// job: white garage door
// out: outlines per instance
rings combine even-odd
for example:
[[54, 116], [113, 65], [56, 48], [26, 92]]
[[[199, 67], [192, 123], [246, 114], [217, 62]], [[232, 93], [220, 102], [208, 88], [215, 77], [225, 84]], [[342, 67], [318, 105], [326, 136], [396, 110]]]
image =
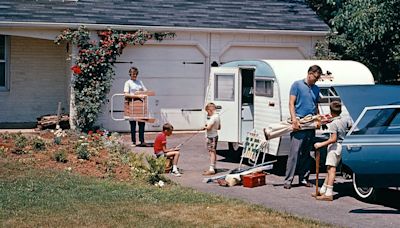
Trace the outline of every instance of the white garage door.
[[298, 48], [292, 47], [241, 47], [233, 46], [226, 51], [221, 57], [220, 59], [223, 63], [236, 60], [242, 60], [247, 59], [251, 60], [264, 59], [303, 59], [305, 58], [303, 54]]
[[[152, 124], [146, 124], [146, 130], [160, 130], [163, 123], [169, 122], [178, 130], [200, 129], [204, 124], [204, 117], [205, 113], [201, 111], [188, 111], [188, 109], [199, 109], [203, 108], [205, 87], [205, 56], [194, 46], [164, 45], [161, 44], [157, 45], [149, 45], [129, 47], [124, 50], [124, 54], [117, 60], [120, 63], [115, 64], [116, 70], [116, 76], [109, 97], [116, 93], [122, 93], [125, 81], [129, 79], [128, 69], [132, 66], [139, 67], [139, 78], [149, 90], [155, 91], [156, 96], [149, 98], [149, 109], [151, 113], [158, 121]], [[114, 131], [129, 131], [129, 124], [125, 121], [115, 121], [110, 118], [110, 101], [103, 109], [103, 113], [99, 120], [105, 128]], [[119, 110], [123, 110], [123, 98], [114, 99], [114, 109]], [[113, 114], [117, 117], [122, 118], [123, 112]]]

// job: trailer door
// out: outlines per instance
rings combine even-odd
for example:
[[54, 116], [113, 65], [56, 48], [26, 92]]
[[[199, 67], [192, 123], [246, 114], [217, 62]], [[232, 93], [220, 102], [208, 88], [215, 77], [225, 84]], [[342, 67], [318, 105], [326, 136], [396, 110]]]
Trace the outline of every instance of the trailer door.
[[221, 129], [219, 132], [219, 141], [230, 142], [239, 142], [240, 129], [239, 128], [239, 119], [241, 118], [239, 110], [239, 68], [227, 67], [221, 67], [217, 68], [211, 68], [210, 79], [211, 85], [213, 85], [209, 87], [208, 95], [212, 98], [206, 100], [213, 100], [217, 107], [218, 112], [220, 116], [221, 124]]

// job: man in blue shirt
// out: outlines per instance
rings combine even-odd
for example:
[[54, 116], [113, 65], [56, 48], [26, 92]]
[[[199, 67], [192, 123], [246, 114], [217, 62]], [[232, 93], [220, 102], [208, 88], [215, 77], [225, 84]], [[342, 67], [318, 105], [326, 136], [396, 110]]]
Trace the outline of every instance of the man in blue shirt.
[[290, 189], [292, 184], [296, 169], [296, 166], [298, 168], [299, 180], [300, 184], [311, 188], [311, 184], [307, 181], [310, 173], [311, 160], [310, 151], [313, 145], [313, 141], [315, 136], [315, 130], [309, 129], [303, 131], [300, 127], [299, 119], [308, 115], [314, 115], [319, 114], [317, 103], [319, 98], [319, 87], [314, 84], [319, 80], [322, 73], [321, 67], [314, 65], [308, 69], [308, 73], [306, 79], [295, 81], [291, 86], [289, 102], [289, 109], [292, 122], [293, 131], [290, 135], [291, 139], [289, 156], [288, 157], [285, 176], [284, 187], [286, 189]]

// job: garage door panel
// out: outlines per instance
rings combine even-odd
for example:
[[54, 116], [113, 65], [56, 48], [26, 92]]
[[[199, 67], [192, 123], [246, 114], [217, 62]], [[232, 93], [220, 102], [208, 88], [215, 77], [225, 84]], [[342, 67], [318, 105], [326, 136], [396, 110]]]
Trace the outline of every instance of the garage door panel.
[[[125, 48], [123, 53], [118, 60], [131, 60], [129, 59], [138, 60], [148, 60], [152, 61], [157, 60], [180, 59], [204, 59], [203, 55], [195, 46], [191, 46], [165, 45], [166, 46], [160, 45], [143, 45], [141, 46], [137, 45], [137, 46]], [[157, 54], [155, 56], [154, 52], [156, 50]]]
[[174, 108], [178, 110], [181, 110], [182, 108], [189, 109], [202, 109], [202, 108], [204, 101], [204, 97], [202, 96], [157, 96], [159, 97], [150, 98], [149, 101], [149, 107], [152, 113], [157, 112], [162, 108], [170, 108], [168, 109]]
[[[131, 66], [135, 66], [139, 68], [139, 77], [148, 89], [154, 91], [157, 95], [149, 97], [149, 110], [152, 117], [158, 119], [158, 122], [151, 124], [146, 124], [146, 130], [160, 131], [163, 123], [168, 122], [172, 123], [176, 130], [181, 130], [198, 129], [204, 125], [204, 121], [202, 117], [204, 111], [190, 112], [181, 109], [203, 109], [205, 85], [205, 58], [195, 46], [147, 45], [124, 49], [124, 55], [116, 60], [120, 63], [115, 64], [116, 75], [108, 97], [110, 99], [113, 94], [119, 93], [123, 93], [124, 84], [129, 78], [128, 71]], [[103, 106], [103, 113], [98, 121], [105, 127], [113, 131], [129, 131], [129, 125], [127, 121], [113, 121], [110, 114], [111, 106], [110, 102]], [[115, 99], [114, 110], [123, 111], [123, 97]], [[123, 112], [118, 112], [113, 115], [119, 118], [123, 118]]]
[[[226, 51], [221, 57], [221, 61], [226, 62], [235, 60], [248, 59], [303, 59], [305, 58], [303, 54], [298, 48], [294, 47], [232, 47]], [[284, 44], [281, 45], [284, 46]]]
[[160, 83], [160, 79], [150, 79], [146, 80], [146, 87], [150, 90], [156, 91], [156, 95], [164, 96], [168, 95], [169, 96], [192, 96], [196, 95], [203, 94], [204, 86], [200, 86], [204, 84], [204, 78], [196, 79], [192, 79], [170, 78], [169, 81], [172, 81], [172, 83]]
[[[157, 122], [152, 124], [146, 124], [146, 130], [156, 131], [161, 129], [163, 123], [169, 122], [174, 125], [174, 129], [181, 130], [199, 129], [204, 126], [205, 116], [205, 112], [203, 112], [204, 98], [203, 96], [161, 96], [157, 97], [149, 97], [149, 108], [150, 116], [157, 119]], [[125, 121], [110, 121], [107, 116], [110, 115], [111, 103], [108, 103], [103, 106], [103, 113], [102, 118], [98, 121], [106, 128], [115, 131], [129, 131], [129, 124]], [[114, 110], [119, 111], [123, 111], [123, 97], [116, 97], [114, 100]], [[114, 112], [114, 118], [123, 119], [123, 112]], [[195, 111], [181, 110], [184, 109], [199, 109], [202, 111]]]
[[[200, 74], [197, 72], [204, 72], [205, 65], [204, 64], [204, 60], [199, 59], [195, 60], [186, 60], [188, 59], [180, 61], [150, 61], [152, 62], [144, 61], [133, 61], [133, 66], [137, 66], [139, 69], [139, 79], [143, 80], [147, 78], [167, 78], [171, 77], [192, 78], [204, 78], [204, 74]], [[128, 71], [131, 66], [130, 64], [116, 64], [117, 69], [118, 67], [118, 72], [116, 72], [116, 78], [124, 78], [126, 81], [129, 77]], [[183, 64], [183, 62], [187, 62], [187, 64]], [[203, 64], [197, 64], [202, 62]]]
[[[151, 78], [145, 80], [141, 80], [148, 90], [155, 91], [156, 96], [163, 96], [167, 95], [172, 96], [176, 96], [183, 95], [190, 96], [202, 94], [204, 93], [204, 78], [196, 78], [192, 79], [188, 78], [172, 78], [174, 77], [168, 79], [168, 81], [172, 81], [172, 83], [166, 83], [165, 80], [161, 80], [157, 78]], [[112, 87], [110, 91], [110, 95], [118, 93], [123, 93], [124, 84], [127, 79], [115, 79]]]

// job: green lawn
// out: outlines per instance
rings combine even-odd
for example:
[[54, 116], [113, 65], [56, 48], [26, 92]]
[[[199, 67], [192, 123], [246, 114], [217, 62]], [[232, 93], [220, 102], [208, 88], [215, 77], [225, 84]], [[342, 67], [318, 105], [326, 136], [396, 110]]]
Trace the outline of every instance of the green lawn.
[[257, 206], [251, 205], [238, 200], [229, 200], [224, 198], [202, 193], [175, 185], [170, 185], [164, 188], [160, 188], [142, 183], [126, 183], [109, 180], [79, 176], [66, 172], [34, 169], [26, 165], [19, 164], [0, 158], [0, 226], [5, 227], [74, 227], [78, 226], [103, 227], [125, 226], [130, 227], [231, 227], [280, 227], [285, 226], [308, 227], [323, 227], [323, 224], [279, 213]]

